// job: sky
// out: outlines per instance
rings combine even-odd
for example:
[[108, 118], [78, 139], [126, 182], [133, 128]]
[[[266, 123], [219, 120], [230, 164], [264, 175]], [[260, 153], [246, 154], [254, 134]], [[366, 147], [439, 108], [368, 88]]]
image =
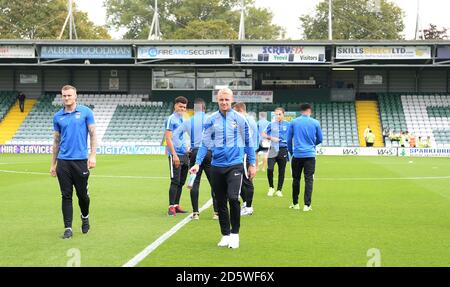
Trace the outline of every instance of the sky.
[[[299, 16], [307, 14], [314, 14], [315, 6], [322, 0], [255, 0], [256, 6], [268, 8], [273, 14], [273, 23], [285, 28], [287, 33], [286, 36], [291, 39], [299, 39], [303, 36], [300, 27]], [[436, 24], [439, 28], [444, 27], [450, 28], [450, 17], [447, 15], [450, 10], [450, 1], [446, 0], [420, 0], [420, 27], [424, 28], [428, 27], [430, 23]], [[405, 29], [403, 33], [406, 39], [414, 39], [416, 22], [417, 0], [389, 0], [402, 8], [405, 13], [404, 24], [405, 22]], [[74, 0], [78, 8], [83, 11], [87, 12], [91, 21], [98, 25], [104, 25], [106, 21], [106, 10], [103, 6], [103, 0]], [[113, 39], [120, 39], [123, 31], [110, 30]]]

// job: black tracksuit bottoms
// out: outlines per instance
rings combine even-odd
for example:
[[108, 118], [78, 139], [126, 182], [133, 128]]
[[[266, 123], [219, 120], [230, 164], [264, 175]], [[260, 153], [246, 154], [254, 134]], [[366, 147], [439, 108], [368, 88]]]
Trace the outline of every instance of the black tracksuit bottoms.
[[170, 174], [171, 180], [169, 190], [169, 205], [175, 205], [179, 204], [182, 192], [182, 188], [185, 183], [187, 176], [189, 168], [189, 158], [187, 154], [185, 155], [178, 155], [180, 162], [180, 166], [176, 167], [174, 166], [172, 155], [169, 156], [169, 160]]
[[72, 204], [73, 186], [75, 187], [79, 205], [81, 210], [81, 214], [85, 217], [89, 215], [89, 209], [90, 201], [88, 189], [88, 180], [90, 172], [87, 165], [87, 160], [64, 160], [58, 159], [56, 171], [60, 187], [62, 198], [62, 210], [65, 228], [71, 228], [73, 219], [73, 208]]
[[[252, 179], [251, 179], [245, 174], [244, 174], [242, 186], [241, 190], [241, 194], [242, 200], [247, 204], [244, 206], [248, 207], [252, 207], [252, 205], [254, 194], [254, 185]], [[247, 163], [247, 172], [250, 165], [247, 159], [246, 165]]]
[[[239, 233], [240, 225], [240, 205], [239, 198], [242, 185], [242, 181], [244, 176], [243, 165], [239, 164], [228, 167], [220, 167], [212, 166], [211, 172], [213, 187], [216, 196], [218, 209], [220, 226], [222, 235], [229, 235], [230, 233], [237, 234]], [[230, 210], [228, 210], [228, 204], [229, 202]], [[230, 223], [231, 225], [231, 231], [230, 228]]]
[[[211, 188], [211, 195], [213, 202], [213, 206], [214, 212], [217, 212], [217, 202], [215, 196], [214, 190], [212, 187], [211, 170], [211, 166], [212, 152], [208, 151], [198, 171], [192, 188], [190, 192], [192, 206], [193, 208], [193, 212], [199, 212], [199, 208], [198, 204], [199, 198], [199, 192], [201, 177], [204, 170], [205, 173]], [[196, 157], [198, 152], [198, 148], [196, 148], [191, 151], [190, 156], [190, 165], [191, 167], [195, 165]]]
[[297, 158], [293, 157], [291, 164], [293, 181], [292, 186], [292, 192], [293, 204], [298, 204], [298, 199], [300, 191], [300, 181], [303, 169], [304, 171], [305, 184], [304, 199], [304, 205], [310, 206], [311, 202], [313, 187], [315, 168], [316, 159], [314, 157], [308, 158]]
[[288, 159], [288, 152], [287, 148], [280, 148], [278, 152], [276, 157], [268, 159], [268, 164], [267, 175], [270, 188], [274, 188], [273, 178], [274, 174], [274, 168], [276, 162], [278, 165], [278, 179], [277, 190], [282, 190], [283, 185], [285, 177], [285, 170]]

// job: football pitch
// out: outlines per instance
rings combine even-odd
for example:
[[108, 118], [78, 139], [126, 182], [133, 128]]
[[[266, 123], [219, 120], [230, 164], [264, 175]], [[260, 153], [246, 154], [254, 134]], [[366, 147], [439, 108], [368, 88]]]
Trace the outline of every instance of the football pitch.
[[[254, 215], [241, 218], [240, 248], [235, 250], [220, 248], [216, 245], [220, 238], [219, 225], [212, 217], [212, 207], [202, 211], [199, 221], [190, 221], [136, 265], [139, 266], [365, 266], [376, 257], [380, 266], [450, 266], [450, 158], [327, 157], [317, 157], [317, 164], [311, 213], [287, 208], [291, 202], [291, 176], [288, 168], [282, 197], [267, 197], [268, 186], [265, 173], [258, 172], [255, 182]], [[91, 231], [86, 235], [81, 234], [78, 203], [74, 193], [74, 235], [72, 239], [62, 241], [63, 228], [59, 187], [56, 179], [49, 176], [50, 155], [0, 155], [0, 266], [68, 266], [76, 252], [81, 266], [122, 266], [189, 215], [167, 216], [169, 173], [168, 162], [166, 156], [97, 156], [97, 169], [92, 170], [89, 186], [91, 201]], [[200, 207], [208, 201], [210, 190], [207, 181], [203, 180], [200, 191]], [[188, 189], [184, 189], [180, 205], [192, 212]], [[300, 199], [302, 205], [304, 185], [302, 181]]]

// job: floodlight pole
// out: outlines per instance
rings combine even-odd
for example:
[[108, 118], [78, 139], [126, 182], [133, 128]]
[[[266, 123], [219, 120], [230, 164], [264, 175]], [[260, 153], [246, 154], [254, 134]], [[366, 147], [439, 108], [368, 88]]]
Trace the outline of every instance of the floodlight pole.
[[418, 40], [419, 34], [419, 24], [420, 16], [419, 18], [420, 12], [419, 13], [420, 9], [420, 0], [417, 0], [417, 4], [416, 19], [415, 37], [415, 40]]
[[67, 24], [69, 21], [69, 39], [72, 40], [73, 38], [73, 34], [75, 37], [75, 39], [77, 39], [77, 35], [75, 23], [73, 15], [73, 8], [72, 10], [73, 4], [73, 0], [68, 0], [68, 14], [66, 18], [59, 36], [58, 39], [61, 39], [62, 37]]
[[72, 5], [73, 1], [72, 3], [73, 0], [69, 0], [69, 10], [68, 8], [69, 12], [70, 19], [69, 26], [69, 39], [72, 40], [72, 36], [73, 22]]
[[328, 27], [329, 25], [328, 31], [329, 33], [328, 38], [331, 42], [332, 38], [332, 0], [329, 0], [329, 5], [328, 22]]
[[161, 35], [159, 21], [158, 2], [159, 1], [155, 0], [154, 13], [153, 19], [151, 24], [148, 40], [159, 40], [161, 39]]
[[241, 0], [241, 15], [239, 28], [239, 32], [238, 39], [241, 40], [245, 40], [245, 7], [244, 0]]

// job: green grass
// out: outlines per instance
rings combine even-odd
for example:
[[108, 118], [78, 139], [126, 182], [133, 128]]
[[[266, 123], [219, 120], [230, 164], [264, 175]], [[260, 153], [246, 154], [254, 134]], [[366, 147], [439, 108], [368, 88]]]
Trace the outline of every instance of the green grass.
[[[254, 203], [255, 215], [241, 219], [241, 246], [238, 250], [220, 249], [216, 245], [220, 237], [218, 222], [211, 219], [212, 209], [204, 210], [199, 221], [189, 223], [141, 262], [138, 266], [366, 266], [368, 260], [367, 251], [374, 247], [381, 251], [381, 266], [450, 266], [450, 159], [440, 158], [318, 157], [311, 214], [289, 209], [292, 180], [286, 179], [283, 198], [267, 198], [267, 181], [264, 173], [258, 173]], [[81, 251], [81, 266], [121, 266], [186, 216], [166, 217], [168, 198], [168, 162], [164, 156], [98, 156], [98, 167], [92, 172], [90, 183], [92, 232], [83, 236], [80, 231], [79, 208], [74, 194], [74, 237], [68, 241], [60, 239], [63, 229], [59, 187], [56, 179], [42, 173], [48, 173], [50, 159], [49, 155], [0, 155], [0, 170], [34, 172], [38, 174], [19, 174], [0, 172], [0, 266], [66, 266], [68, 260], [67, 251], [74, 247]], [[207, 182], [203, 181], [200, 199], [200, 206], [207, 202], [209, 190]], [[188, 190], [184, 189], [181, 204], [191, 210]], [[149, 178], [128, 178], [122, 176], [153, 177]], [[431, 180], [422, 177], [437, 177]]]

